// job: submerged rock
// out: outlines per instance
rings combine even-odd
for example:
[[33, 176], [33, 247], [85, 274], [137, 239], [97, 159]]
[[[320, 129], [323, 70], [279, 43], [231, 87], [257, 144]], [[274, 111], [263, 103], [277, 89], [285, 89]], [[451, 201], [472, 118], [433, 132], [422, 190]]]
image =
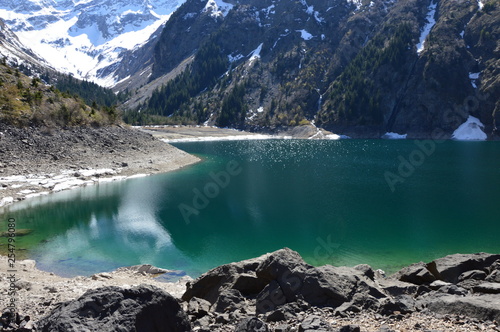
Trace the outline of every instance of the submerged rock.
[[191, 327], [186, 315], [175, 298], [157, 287], [146, 285], [142, 285], [128, 289], [111, 286], [88, 291], [78, 299], [64, 303], [38, 322], [38, 331], [47, 332], [79, 332], [83, 331], [132, 332], [138, 331], [145, 332], [178, 332], [191, 331]]

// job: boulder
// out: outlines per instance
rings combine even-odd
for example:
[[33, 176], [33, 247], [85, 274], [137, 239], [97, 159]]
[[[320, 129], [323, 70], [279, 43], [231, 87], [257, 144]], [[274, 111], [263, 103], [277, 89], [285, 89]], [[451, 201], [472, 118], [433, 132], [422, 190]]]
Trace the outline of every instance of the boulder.
[[[259, 293], [267, 283], [263, 282], [255, 276], [255, 270], [262, 261], [264, 256], [261, 257], [234, 263], [222, 265], [211, 270], [194, 280], [187, 283], [187, 287], [186, 292], [182, 295], [182, 300], [187, 301], [194, 297], [202, 298], [208, 301], [212, 304], [216, 302], [221, 291], [225, 289], [233, 288], [240, 275], [244, 274], [246, 277], [245, 291], [250, 288]], [[247, 276], [254, 276], [255, 278], [251, 279]], [[252, 279], [256, 283], [252, 285]]]
[[359, 326], [357, 325], [347, 325], [343, 326], [337, 331], [342, 332], [361, 332], [361, 330]]
[[449, 295], [430, 297], [425, 300], [424, 307], [435, 313], [442, 314], [462, 315], [478, 319], [484, 321], [500, 321], [500, 297], [497, 295], [487, 294], [489, 295], [473, 296], [469, 296]]
[[245, 305], [245, 299], [238, 290], [234, 289], [225, 289], [221, 291], [221, 292], [217, 300], [214, 305], [214, 312], [231, 312]]
[[417, 285], [429, 284], [436, 280], [436, 278], [428, 269], [426, 263], [420, 262], [411, 265], [402, 269], [391, 276], [391, 279], [395, 279], [404, 282], [411, 283]]
[[496, 261], [500, 259], [500, 255], [496, 254], [480, 253], [475, 254], [457, 254], [451, 255], [441, 258], [435, 260], [436, 268], [439, 274], [438, 279], [453, 283], [457, 283], [459, 281], [459, 277], [465, 272], [475, 270], [486, 271]]
[[159, 288], [149, 285], [140, 285], [129, 289], [125, 289], [113, 286], [100, 288], [88, 291], [79, 298], [62, 304], [37, 323], [38, 331], [47, 332], [65, 332], [96, 331], [123, 332], [127, 331], [134, 332], [138, 331], [151, 332], [178, 332], [191, 331], [191, 327], [186, 315], [175, 298]]
[[335, 267], [327, 265], [316, 268], [304, 262], [298, 253], [287, 248], [256, 258], [240, 262], [223, 265], [208, 272], [188, 284], [187, 289], [182, 299], [188, 301], [194, 297], [202, 298], [216, 305], [214, 311], [219, 312], [231, 304], [226, 300], [222, 301], [221, 296], [228, 298], [228, 294], [233, 294], [233, 303], [243, 302], [243, 299], [255, 299], [256, 310], [258, 314], [276, 310], [279, 306], [289, 303], [303, 301], [309, 305], [338, 307], [342, 304], [351, 300], [355, 294], [362, 294], [377, 299], [386, 297], [385, 293], [374, 281], [375, 272], [368, 265], [361, 265], [353, 268], [347, 267]]
[[300, 325], [298, 331], [301, 332], [307, 332], [320, 331], [325, 332], [330, 331], [334, 331], [334, 330], [331, 325], [320, 317], [318, 316], [313, 315], [306, 317]]
[[236, 327], [234, 331], [237, 332], [268, 332], [269, 330], [266, 324], [262, 321], [255, 317], [250, 317], [252, 318], [247, 318], [242, 320]]
[[256, 311], [258, 314], [267, 312], [273, 310], [279, 306], [285, 304], [287, 300], [280, 286], [277, 281], [273, 280], [258, 294], [256, 302]]
[[448, 294], [465, 296], [468, 294], [467, 290], [463, 288], [453, 284], [449, 284], [443, 286], [438, 289], [439, 292]]
[[473, 288], [474, 292], [479, 293], [499, 294], [500, 294], [500, 283], [494, 283], [486, 282], [478, 285]]
[[485, 281], [492, 282], [500, 283], [500, 270], [494, 270], [486, 277]]
[[[376, 280], [381, 288], [388, 294], [392, 296], [405, 295], [413, 295], [417, 294], [420, 286], [416, 285], [412, 283], [400, 281], [396, 279], [387, 278], [383, 279]], [[431, 285], [435, 283], [434, 281]]]
[[449, 286], [453, 284], [440, 280], [437, 280], [433, 282], [428, 286], [433, 290], [437, 290], [442, 287], [445, 286]]
[[211, 304], [208, 301], [194, 297], [189, 301], [188, 305], [188, 309], [187, 309], [189, 314], [195, 316], [196, 318], [200, 318], [205, 316], [209, 314]]
[[415, 311], [415, 300], [410, 296], [406, 295], [403, 295], [393, 298], [384, 299], [379, 312], [384, 315], [391, 315], [397, 312], [403, 314], [407, 314]]
[[467, 271], [461, 274], [458, 279], [459, 282], [462, 281], [471, 279], [476, 280], [485, 280], [487, 276], [486, 272], [479, 270], [469, 270], [471, 271]]

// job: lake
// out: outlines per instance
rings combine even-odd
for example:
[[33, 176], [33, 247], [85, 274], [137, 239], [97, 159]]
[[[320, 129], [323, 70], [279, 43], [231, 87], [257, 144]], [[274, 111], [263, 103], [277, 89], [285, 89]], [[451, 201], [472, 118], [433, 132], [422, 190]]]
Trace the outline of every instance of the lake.
[[500, 142], [480, 142], [388, 140], [262, 140], [183, 143], [174, 144], [179, 148], [202, 158], [202, 162], [171, 173], [88, 187], [27, 200], [10, 206], [3, 211], [2, 220], [12, 217], [16, 219], [18, 229], [34, 229], [29, 235], [17, 238], [19, 247], [25, 248], [27, 256], [37, 260], [39, 268], [65, 276], [86, 275], [136, 264], [151, 264], [195, 277], [218, 265], [253, 257], [285, 247], [296, 250], [311, 264], [355, 265], [365, 263], [390, 273], [414, 262], [431, 260], [448, 254], [481, 252], [500, 253]]

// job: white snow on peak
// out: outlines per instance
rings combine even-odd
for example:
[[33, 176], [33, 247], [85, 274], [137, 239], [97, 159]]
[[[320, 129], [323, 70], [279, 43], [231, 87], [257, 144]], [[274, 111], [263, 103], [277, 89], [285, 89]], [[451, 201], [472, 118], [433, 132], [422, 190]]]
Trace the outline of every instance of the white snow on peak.
[[208, 0], [203, 12], [210, 12], [212, 17], [225, 17], [228, 13], [233, 7], [233, 5], [225, 2], [221, 0]]
[[[168, 19], [171, 13], [185, 1], [181, 0], [114, 0], [114, 2], [103, 0], [18, 0], [22, 5], [13, 7], [0, 0], [0, 16], [16, 34], [22, 44], [27, 45], [37, 54], [47, 61], [49, 65], [59, 71], [71, 74], [77, 78], [86, 79], [105, 86], [114, 86], [119, 79], [115, 75], [111, 66], [117, 64], [121, 59], [123, 51], [135, 49], [143, 45]], [[99, 73], [106, 68], [106, 77]]]
[[476, 73], [469, 73], [469, 78], [471, 81], [471, 85], [475, 88], [477, 88], [476, 81], [478, 78], [479, 80], [480, 72]]
[[456, 140], [463, 140], [482, 141], [486, 140], [487, 136], [482, 129], [484, 126], [479, 119], [472, 116], [469, 116], [465, 123], [464, 123], [457, 128], [452, 135], [452, 138]]
[[248, 55], [250, 57], [249, 62], [249, 67], [256, 59], [260, 58], [260, 54], [262, 50], [263, 44], [262, 42], [259, 46]]
[[393, 132], [387, 132], [380, 138], [385, 139], [394, 139], [392, 140], [401, 139], [405, 139], [407, 138], [407, 134], [400, 134]]
[[315, 37], [304, 29], [300, 30], [296, 30], [296, 31], [301, 33], [301, 37], [302, 39], [308, 41], [306, 40], [310, 40]]
[[436, 23], [435, 18], [437, 3], [433, 0], [429, 6], [428, 9], [428, 13], [426, 18], [427, 22], [422, 31], [420, 37], [419, 42], [417, 45], [417, 54], [422, 54], [420, 53], [424, 50], [426, 38], [435, 24]]
[[476, 2], [478, 2], [479, 10], [482, 10], [484, 6], [484, 5], [483, 1], [479, 0]]

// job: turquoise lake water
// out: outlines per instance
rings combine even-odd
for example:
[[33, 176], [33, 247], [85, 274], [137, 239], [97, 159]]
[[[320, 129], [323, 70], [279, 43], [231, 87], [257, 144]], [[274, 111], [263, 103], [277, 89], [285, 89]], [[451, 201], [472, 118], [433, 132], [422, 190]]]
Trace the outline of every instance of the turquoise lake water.
[[89, 187], [28, 200], [14, 205], [3, 211], [2, 219], [15, 217], [19, 228], [34, 229], [31, 234], [18, 239], [18, 245], [27, 249], [27, 255], [37, 260], [39, 267], [65, 276], [86, 275], [135, 264], [151, 264], [195, 277], [215, 266], [256, 256], [285, 247], [296, 250], [311, 264], [353, 265], [366, 263], [390, 273], [406, 265], [455, 253], [489, 252], [500, 253], [500, 142], [450, 142], [424, 144], [415, 141], [365, 140], [316, 141], [302, 140], [251, 141], [176, 143], [177, 147], [201, 157], [203, 162], [170, 173]]

